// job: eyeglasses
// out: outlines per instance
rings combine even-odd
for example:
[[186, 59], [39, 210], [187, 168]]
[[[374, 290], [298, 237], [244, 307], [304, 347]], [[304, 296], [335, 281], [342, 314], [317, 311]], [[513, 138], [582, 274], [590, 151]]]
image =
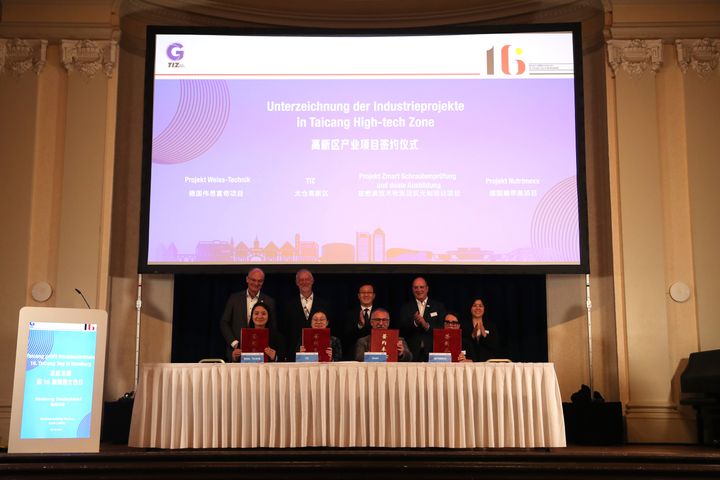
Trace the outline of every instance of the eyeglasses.
[[450, 325], [454, 324], [458, 324], [461, 322], [457, 321], [450, 321], [446, 320], [445, 319], [444, 324], [450, 324]]

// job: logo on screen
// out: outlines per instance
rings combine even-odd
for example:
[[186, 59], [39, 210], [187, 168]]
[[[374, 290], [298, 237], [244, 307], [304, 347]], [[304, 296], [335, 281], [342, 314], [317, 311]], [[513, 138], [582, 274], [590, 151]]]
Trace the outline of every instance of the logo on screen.
[[179, 43], [174, 43], [169, 45], [166, 51], [167, 55], [170, 60], [177, 61], [181, 60], [184, 56], [183, 45]]
[[[511, 56], [511, 45], [505, 45], [501, 48], [500, 61], [500, 67], [503, 74], [508, 75], [520, 75], [524, 73], [526, 69], [526, 63], [518, 57], [523, 53], [522, 48], [515, 47], [512, 53], [512, 59]], [[489, 75], [495, 75], [495, 46], [486, 51], [487, 73]]]

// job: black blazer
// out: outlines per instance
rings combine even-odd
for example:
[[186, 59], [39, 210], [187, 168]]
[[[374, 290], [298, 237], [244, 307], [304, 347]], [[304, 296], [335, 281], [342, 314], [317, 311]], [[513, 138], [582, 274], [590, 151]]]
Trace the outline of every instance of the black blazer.
[[483, 362], [493, 358], [504, 358], [506, 355], [502, 346], [502, 337], [496, 325], [491, 320], [483, 319], [483, 324], [486, 330], [490, 332], [487, 336], [476, 339], [471, 339], [472, 329], [472, 324], [470, 321], [466, 330], [463, 326], [464, 345], [466, 339], [469, 346], [467, 350], [466, 357], [478, 362]]
[[[274, 328], [270, 328], [269, 331], [268, 346], [276, 351], [276, 355], [275, 362], [286, 362], [285, 340], [281, 333], [280, 333]], [[266, 354], [265, 359], [266, 362], [270, 361]], [[232, 358], [229, 359], [232, 361]]]
[[[232, 350], [231, 343], [236, 340], [240, 341], [240, 328], [248, 328], [247, 307], [247, 290], [234, 293], [229, 297], [220, 321], [220, 330], [226, 345], [226, 355], [228, 360], [232, 360], [231, 356]], [[260, 292], [258, 302], [264, 304], [268, 307], [271, 321], [276, 325], [268, 325], [268, 328], [277, 327], [277, 322], [275, 302], [273, 298]]]
[[[418, 310], [417, 301], [413, 298], [412, 300], [404, 305], [401, 310], [400, 319], [399, 323], [395, 323], [396, 327], [400, 329], [400, 334], [405, 338], [412, 353], [414, 361], [428, 361], [428, 353], [432, 351], [433, 333], [433, 329], [440, 328], [444, 328], [444, 319], [446, 312], [445, 306], [440, 302], [428, 298], [423, 318], [429, 323], [430, 327], [427, 331], [421, 326], [416, 326], [414, 320], [414, 315]], [[393, 324], [391, 320], [391, 329]]]
[[368, 320], [360, 330], [357, 326], [362, 309], [359, 303], [356, 307], [348, 311], [342, 320], [343, 324], [338, 326], [342, 336], [341, 338], [343, 347], [344, 360], [354, 361], [354, 351], [357, 340], [370, 334], [371, 327], [369, 319], [375, 307], [371, 308], [369, 312]]

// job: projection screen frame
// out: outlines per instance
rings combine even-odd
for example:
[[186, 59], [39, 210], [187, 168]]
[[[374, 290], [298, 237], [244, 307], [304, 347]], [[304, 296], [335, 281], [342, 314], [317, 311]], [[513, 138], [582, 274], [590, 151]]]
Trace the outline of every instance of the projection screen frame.
[[[146, 67], [145, 81], [143, 143], [138, 273], [240, 273], [254, 267], [261, 267], [267, 272], [292, 272], [301, 267], [307, 267], [318, 273], [416, 273], [481, 274], [578, 274], [589, 273], [589, 256], [585, 152], [583, 77], [581, 36], [580, 23], [563, 24], [515, 25], [503, 26], [459, 26], [401, 29], [317, 29], [295, 28], [226, 28], [149, 26], [147, 32]], [[530, 263], [500, 262], [465, 264], [408, 262], [394, 263], [315, 263], [302, 260], [292, 263], [251, 262], [231, 263], [149, 263], [149, 240], [153, 130], [154, 70], [157, 36], [166, 34], [187, 35], [293, 36], [361, 37], [390, 36], [535, 33], [572, 32], [575, 121], [575, 164], [578, 211], [579, 263]]]

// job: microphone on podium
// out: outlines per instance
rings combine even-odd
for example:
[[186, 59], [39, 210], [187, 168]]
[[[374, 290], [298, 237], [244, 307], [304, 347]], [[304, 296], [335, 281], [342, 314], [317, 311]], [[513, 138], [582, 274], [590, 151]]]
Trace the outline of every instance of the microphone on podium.
[[92, 309], [91, 308], [88, 302], [82, 292], [77, 288], [75, 288], [75, 290], [82, 298], [86, 305], [88, 309]]

